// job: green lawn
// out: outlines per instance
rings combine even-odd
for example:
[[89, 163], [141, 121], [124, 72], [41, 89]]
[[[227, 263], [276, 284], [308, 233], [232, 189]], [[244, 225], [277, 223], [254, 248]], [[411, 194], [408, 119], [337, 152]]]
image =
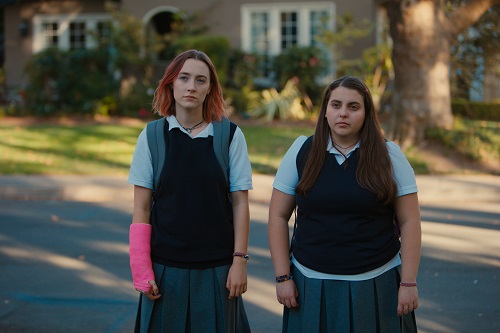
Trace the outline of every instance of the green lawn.
[[[129, 168], [137, 137], [145, 124], [127, 125], [81, 125], [75, 126], [51, 125], [5, 126], [0, 125], [0, 174], [65, 174], [124, 175], [128, 174]], [[303, 134], [308, 136], [314, 132], [312, 127], [281, 128], [265, 126], [241, 126], [246, 137], [252, 166], [255, 172], [266, 173], [274, 173], [279, 165], [281, 158], [296, 137]]]
[[[146, 123], [136, 122], [132, 125], [114, 124], [72, 125], [40, 124], [16, 126], [2, 124], [0, 119], [0, 174], [56, 174], [127, 175], [137, 137]], [[314, 126], [310, 124], [279, 124], [268, 125], [248, 124], [244, 122], [240, 125], [246, 138], [253, 171], [257, 173], [274, 174], [284, 154], [296, 138], [301, 135], [310, 136], [314, 131]], [[480, 158], [478, 153], [498, 159], [500, 148], [499, 123], [459, 121], [453, 130], [429, 133], [429, 137], [437, 140], [471, 158]], [[408, 150], [407, 155], [417, 175], [429, 172], [425, 158]]]

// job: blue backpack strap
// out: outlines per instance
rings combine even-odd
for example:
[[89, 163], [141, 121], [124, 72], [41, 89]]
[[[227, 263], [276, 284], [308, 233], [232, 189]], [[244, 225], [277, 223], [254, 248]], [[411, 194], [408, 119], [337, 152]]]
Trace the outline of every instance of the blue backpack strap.
[[213, 140], [214, 152], [217, 159], [223, 171], [226, 181], [227, 186], [229, 186], [229, 146], [231, 133], [230, 122], [227, 118], [223, 117], [221, 121], [213, 121], [213, 127], [214, 131]]
[[147, 133], [147, 139], [150, 152], [152, 157], [153, 175], [153, 192], [157, 189], [158, 183], [165, 159], [165, 140], [164, 131], [166, 120], [166, 118], [162, 118], [148, 123], [146, 131]]

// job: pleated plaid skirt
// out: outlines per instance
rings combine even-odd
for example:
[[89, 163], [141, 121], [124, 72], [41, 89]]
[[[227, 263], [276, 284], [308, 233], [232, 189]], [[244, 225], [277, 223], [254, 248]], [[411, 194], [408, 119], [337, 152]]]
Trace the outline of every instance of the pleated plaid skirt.
[[398, 292], [400, 280], [400, 273], [396, 267], [373, 279], [362, 281], [350, 281], [311, 279], [302, 275], [298, 269], [292, 266], [292, 273], [299, 293], [298, 302], [300, 307], [293, 309], [284, 308], [283, 325], [282, 332], [287, 333], [411, 333], [417, 333], [415, 316], [414, 312], [402, 317], [397, 316]]
[[155, 301], [151, 301], [145, 295], [140, 295], [135, 331], [137, 333], [219, 333], [249, 333], [250, 329], [243, 303], [242, 296], [228, 300], [229, 292], [225, 286], [230, 266], [229, 265], [202, 270], [173, 268], [158, 264], [152, 264], [161, 297]]

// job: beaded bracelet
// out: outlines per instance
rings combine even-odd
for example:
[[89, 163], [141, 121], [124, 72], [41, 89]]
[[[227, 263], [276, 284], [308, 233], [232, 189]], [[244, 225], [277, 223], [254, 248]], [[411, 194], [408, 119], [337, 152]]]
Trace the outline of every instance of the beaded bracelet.
[[293, 278], [293, 276], [289, 274], [284, 274], [286, 275], [276, 276], [276, 283], [279, 283], [284, 282], [290, 280], [294, 279]]
[[233, 255], [233, 257], [239, 257], [243, 258], [247, 260], [249, 260], [250, 257], [249, 256], [247, 253], [238, 252], [234, 252]]
[[400, 286], [407, 287], [416, 287], [417, 285], [417, 283], [415, 282], [402, 282], [401, 281]]

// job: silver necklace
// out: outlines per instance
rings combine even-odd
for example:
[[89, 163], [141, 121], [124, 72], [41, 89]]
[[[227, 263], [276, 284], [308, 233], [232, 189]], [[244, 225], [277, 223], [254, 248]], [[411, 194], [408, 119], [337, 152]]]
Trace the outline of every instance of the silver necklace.
[[202, 120], [202, 121], [195, 125], [191, 127], [187, 128], [181, 125], [181, 126], [189, 135], [191, 132], [191, 131], [199, 127], [203, 124], [204, 120]]

